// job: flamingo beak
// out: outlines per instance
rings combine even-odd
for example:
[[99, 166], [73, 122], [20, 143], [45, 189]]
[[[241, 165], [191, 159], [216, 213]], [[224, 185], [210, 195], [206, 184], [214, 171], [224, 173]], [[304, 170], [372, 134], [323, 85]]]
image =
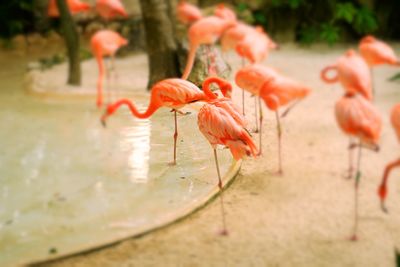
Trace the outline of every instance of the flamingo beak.
[[383, 199], [381, 199], [381, 208], [384, 213], [388, 213], [388, 209], [386, 208], [385, 203]]
[[105, 114], [101, 117], [100, 121], [103, 127], [106, 128], [107, 127], [106, 122], [106, 114]]

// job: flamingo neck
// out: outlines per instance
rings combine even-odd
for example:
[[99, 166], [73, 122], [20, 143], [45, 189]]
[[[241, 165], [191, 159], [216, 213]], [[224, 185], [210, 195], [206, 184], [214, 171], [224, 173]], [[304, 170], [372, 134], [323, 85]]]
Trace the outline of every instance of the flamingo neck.
[[226, 97], [230, 98], [229, 90], [230, 92], [231, 90], [231, 88], [227, 88], [229, 84], [226, 80], [223, 79], [215, 76], [211, 76], [213, 77], [208, 77], [203, 83], [203, 90], [207, 98], [211, 99], [212, 100], [217, 98], [217, 95], [216, 95], [211, 91], [210, 86], [212, 83], [216, 83], [220, 89], [224, 97]]
[[159, 107], [159, 106], [155, 104], [153, 103], [155, 102], [151, 101], [147, 109], [144, 113], [140, 113], [137, 109], [136, 107], [131, 100], [127, 99], [122, 99], [108, 106], [107, 111], [107, 115], [109, 116], [113, 114], [118, 108], [124, 105], [128, 106], [128, 107], [133, 115], [138, 118], [142, 119], [149, 118]]

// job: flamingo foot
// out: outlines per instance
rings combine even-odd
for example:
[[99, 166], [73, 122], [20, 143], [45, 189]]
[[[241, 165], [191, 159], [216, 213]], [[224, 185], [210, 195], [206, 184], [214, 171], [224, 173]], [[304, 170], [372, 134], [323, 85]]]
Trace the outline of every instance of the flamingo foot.
[[102, 119], [100, 121], [103, 127], [103, 128], [107, 128], [106, 120]]
[[166, 165], [171, 166], [176, 166], [176, 164], [177, 166], [176, 161], [171, 161], [173, 162], [170, 162]]
[[259, 133], [259, 129], [257, 127], [256, 129], [252, 129], [252, 133]]
[[229, 235], [229, 231], [228, 233], [227, 229], [224, 229], [220, 231], [219, 234], [219, 235], [224, 236], [228, 236]]
[[353, 169], [350, 169], [346, 170], [344, 174], [342, 176], [344, 179], [349, 180], [353, 178]]
[[281, 170], [279, 170], [273, 174], [276, 176], [281, 176], [279, 177], [283, 176], [283, 171]]
[[358, 240], [358, 236], [355, 234], [354, 234], [348, 239], [351, 241], [357, 241]]

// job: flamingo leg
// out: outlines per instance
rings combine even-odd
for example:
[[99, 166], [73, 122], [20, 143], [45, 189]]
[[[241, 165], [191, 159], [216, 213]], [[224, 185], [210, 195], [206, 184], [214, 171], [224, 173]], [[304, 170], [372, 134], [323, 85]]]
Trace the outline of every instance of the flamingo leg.
[[177, 110], [174, 110], [174, 117], [175, 131], [173, 136], [174, 140], [174, 158], [172, 163], [170, 164], [172, 165], [176, 165], [176, 153], [177, 139], [178, 135], [177, 124]]
[[349, 139], [349, 148], [348, 146], [349, 155], [348, 153], [349, 163], [348, 172], [345, 178], [347, 179], [351, 179], [353, 175], [354, 168], [353, 167], [353, 141], [351, 136]]
[[293, 108], [301, 101], [299, 100], [296, 101], [291, 105], [283, 112], [281, 116], [282, 118], [288, 115], [288, 114], [291, 110]]
[[[244, 117], [245, 115], [245, 93], [243, 88], [242, 90], [242, 113]], [[242, 56], [241, 60], [242, 68], [243, 68], [245, 64], [245, 60]], [[257, 121], [257, 118], [256, 119]]]
[[223, 192], [222, 181], [220, 173], [219, 165], [218, 161], [217, 152], [215, 148], [214, 149], [214, 156], [217, 170], [218, 178], [218, 185], [220, 192], [220, 202], [222, 217], [222, 222], [223, 228], [221, 232], [221, 235], [228, 235], [226, 224], [225, 212], [223, 198]]
[[278, 110], [275, 111], [277, 123], [277, 127], [278, 145], [278, 170], [277, 174], [280, 175], [284, 174], [283, 173], [282, 168], [282, 157], [281, 146], [282, 134], [281, 127], [280, 118]]
[[255, 114], [255, 119], [256, 129], [253, 131], [256, 133], [260, 132], [259, 131], [259, 127], [258, 114], [258, 110], [259, 108], [257, 107], [258, 103], [257, 96], [254, 96], [254, 100]]
[[261, 155], [262, 153], [262, 128], [263, 116], [262, 107], [261, 98], [256, 96], [258, 99], [259, 115], [259, 151], [258, 155]]
[[112, 67], [111, 65], [110, 58], [108, 58], [105, 60], [106, 64], [106, 71], [105, 69], [106, 77], [106, 87], [105, 89], [107, 93], [107, 103], [109, 104], [111, 101], [111, 75]]
[[361, 141], [360, 139], [360, 144], [358, 152], [357, 167], [355, 179], [354, 190], [354, 223], [353, 234], [350, 239], [350, 240], [355, 241], [359, 238], [357, 236], [358, 228], [358, 209], [359, 203], [358, 198], [359, 184], [361, 176], [360, 166], [361, 160], [362, 150]]

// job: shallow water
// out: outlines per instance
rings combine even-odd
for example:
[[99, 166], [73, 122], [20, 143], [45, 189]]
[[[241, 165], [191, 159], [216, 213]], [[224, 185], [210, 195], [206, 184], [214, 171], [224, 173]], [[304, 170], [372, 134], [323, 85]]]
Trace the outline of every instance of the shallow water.
[[[0, 135], [0, 265], [14, 265], [61, 255], [96, 246], [148, 230], [169, 220], [201, 203], [215, 187], [217, 181], [211, 147], [198, 131], [196, 113], [178, 117], [179, 128], [177, 165], [172, 167], [168, 165], [173, 155], [173, 114], [166, 109], [161, 109], [149, 120], [133, 119], [126, 108], [109, 118], [107, 128], [103, 128], [99, 121], [101, 111], [96, 108], [93, 100], [86, 101], [60, 100], [54, 101], [25, 94], [22, 84], [27, 57], [7, 54], [0, 54], [1, 61], [11, 63], [0, 67], [0, 120], [2, 124]], [[231, 165], [231, 158], [226, 150], [219, 151], [222, 174], [226, 173]], [[145, 110], [147, 99], [138, 106]], [[58, 80], [63, 77], [51, 77]]]

